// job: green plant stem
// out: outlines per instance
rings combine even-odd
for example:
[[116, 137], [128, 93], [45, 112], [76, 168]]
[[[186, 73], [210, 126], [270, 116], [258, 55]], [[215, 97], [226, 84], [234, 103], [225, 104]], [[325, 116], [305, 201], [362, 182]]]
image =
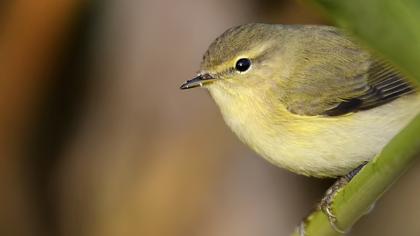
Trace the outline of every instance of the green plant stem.
[[[337, 218], [338, 222], [338, 227], [345, 230], [350, 229], [355, 222], [362, 217], [375, 202], [398, 178], [409, 167], [411, 163], [419, 153], [420, 147], [420, 114], [383, 149], [382, 153], [376, 158], [365, 166], [336, 196], [332, 207]], [[306, 235], [311, 236], [326, 236], [341, 235], [334, 231], [331, 227], [326, 216], [320, 211], [315, 211], [309, 218], [306, 229]], [[297, 231], [293, 235], [299, 235]]]

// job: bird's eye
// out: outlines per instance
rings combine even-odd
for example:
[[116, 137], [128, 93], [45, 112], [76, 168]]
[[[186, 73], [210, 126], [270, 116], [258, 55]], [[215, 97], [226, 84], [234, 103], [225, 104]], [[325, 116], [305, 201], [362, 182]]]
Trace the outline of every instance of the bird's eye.
[[247, 58], [242, 58], [240, 59], [236, 62], [235, 69], [240, 72], [244, 72], [248, 70], [250, 68], [251, 64], [251, 60]]

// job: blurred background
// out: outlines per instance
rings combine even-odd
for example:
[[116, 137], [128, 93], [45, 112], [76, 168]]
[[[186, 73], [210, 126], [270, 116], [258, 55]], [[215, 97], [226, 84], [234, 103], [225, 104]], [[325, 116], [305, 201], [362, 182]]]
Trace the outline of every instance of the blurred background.
[[[240, 143], [224, 124], [217, 108], [205, 90], [180, 91], [178, 86], [197, 72], [202, 55], [212, 40], [229, 27], [243, 23], [256, 22], [315, 24], [331, 24], [314, 8], [295, 0], [206, 0], [104, 0], [100, 1], [64, 0], [47, 0], [39, 1], [13, 0], [0, 3], [0, 235], [23, 236], [29, 235], [98, 236], [132, 235], [153, 236], [183, 236], [187, 235], [220, 236], [288, 235], [314, 207], [332, 180], [318, 180], [295, 175], [269, 164]], [[377, 204], [374, 211], [357, 225], [349, 235], [420, 235], [420, 206], [419, 197], [420, 165], [416, 164]]]

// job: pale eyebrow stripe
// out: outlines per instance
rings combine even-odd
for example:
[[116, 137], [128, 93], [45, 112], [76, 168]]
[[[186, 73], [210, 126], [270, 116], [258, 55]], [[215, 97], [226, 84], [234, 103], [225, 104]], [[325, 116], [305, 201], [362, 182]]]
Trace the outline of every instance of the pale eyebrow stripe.
[[259, 56], [252, 60], [251, 58], [252, 61], [256, 61], [258, 63], [265, 60], [266, 59], [278, 51], [279, 47], [275, 45], [273, 45], [273, 47], [268, 48], [263, 51]]
[[[275, 52], [276, 52], [276, 48], [272, 49], [268, 50], [269, 49], [264, 50], [259, 56], [254, 58], [250, 58], [252, 64], [253, 63], [260, 63], [266, 59], [272, 54]], [[218, 75], [223, 76], [225, 76], [231, 74], [236, 73], [236, 71], [234, 67], [229, 67], [229, 68], [225, 70], [218, 73]]]

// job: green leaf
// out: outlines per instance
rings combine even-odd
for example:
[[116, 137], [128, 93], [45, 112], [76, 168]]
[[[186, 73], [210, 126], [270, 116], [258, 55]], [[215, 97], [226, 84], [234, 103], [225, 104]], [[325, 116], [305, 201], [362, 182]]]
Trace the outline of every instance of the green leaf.
[[335, 20], [339, 26], [345, 28], [366, 43], [368, 46], [389, 59], [411, 77], [420, 82], [420, 1], [416, 0], [314, 0], [321, 8], [325, 10], [327, 14]]

